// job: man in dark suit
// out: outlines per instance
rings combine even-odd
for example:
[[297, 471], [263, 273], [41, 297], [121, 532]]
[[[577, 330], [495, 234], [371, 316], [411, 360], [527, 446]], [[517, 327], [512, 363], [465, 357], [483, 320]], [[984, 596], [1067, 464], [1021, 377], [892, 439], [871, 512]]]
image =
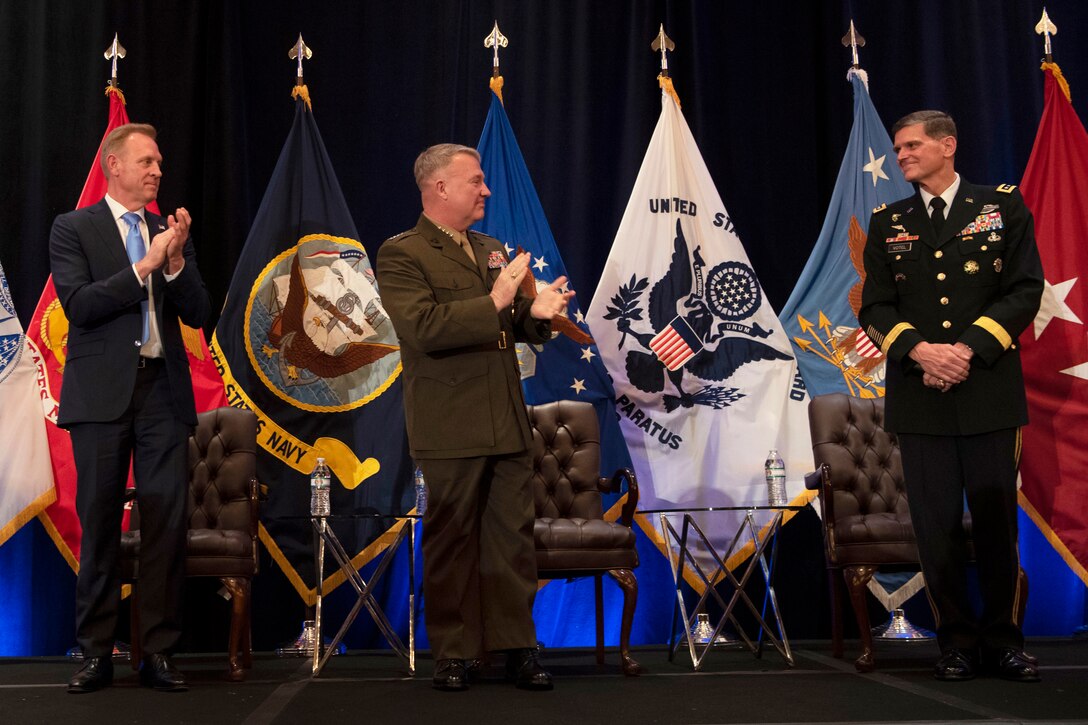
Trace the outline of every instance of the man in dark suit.
[[[894, 148], [906, 179], [917, 184], [917, 194], [873, 211], [864, 254], [865, 282], [859, 319], [866, 333], [887, 355], [886, 428], [898, 433], [912, 519], [928, 594], [936, 615], [938, 641], [942, 654], [933, 672], [936, 679], [949, 681], [973, 679], [980, 664], [1008, 680], [1030, 682], [1040, 679], [1035, 660], [1023, 652], [1023, 636], [1014, 616], [1021, 603], [1017, 541], [1017, 472], [1021, 426], [1028, 422], [1017, 338], [1038, 312], [1044, 281], [1030, 214], [1014, 186], [985, 187], [966, 183], [953, 169], [958, 136], [952, 118], [940, 111], [920, 111], [900, 119], [893, 128]], [[967, 547], [962, 523], [964, 494], [970, 510], [983, 607], [977, 616], [969, 602], [966, 573]]]
[[468, 228], [483, 216], [488, 191], [475, 149], [446, 143], [423, 151], [414, 168], [424, 210], [415, 227], [385, 242], [378, 252], [377, 275], [382, 300], [401, 342], [407, 430], [412, 453], [423, 471], [428, 491], [428, 505], [423, 522], [425, 620], [436, 663], [434, 686], [446, 690], [465, 690], [475, 662], [487, 651], [507, 651], [507, 674], [525, 689], [552, 689], [551, 676], [538, 664], [531, 606], [537, 584], [533, 531], [535, 512], [529, 482], [531, 433], [521, 389], [515, 341], [541, 344], [550, 339], [550, 320], [564, 311], [573, 291], [562, 292], [565, 276], [541, 289], [533, 300], [518, 290], [531, 262], [526, 252], [509, 261], [502, 243]]
[[112, 683], [112, 653], [120, 599], [119, 552], [124, 491], [131, 462], [141, 516], [139, 616], [144, 655], [139, 677], [144, 685], [167, 691], [187, 690], [185, 679], [168, 657], [179, 638], [188, 492], [187, 439], [197, 421], [190, 375], [179, 322], [199, 328], [210, 313], [210, 300], [198, 270], [189, 230], [191, 217], [183, 207], [165, 219], [144, 208], [158, 196], [162, 162], [152, 126], [131, 123], [113, 130], [103, 142], [100, 159], [107, 181], [107, 195], [100, 203], [56, 217], [50, 237], [51, 268], [57, 295], [70, 324], [58, 424], [70, 431], [77, 474], [77, 509], [83, 529], [76, 597], [77, 637], [85, 662], [68, 684], [69, 693], [93, 692]]

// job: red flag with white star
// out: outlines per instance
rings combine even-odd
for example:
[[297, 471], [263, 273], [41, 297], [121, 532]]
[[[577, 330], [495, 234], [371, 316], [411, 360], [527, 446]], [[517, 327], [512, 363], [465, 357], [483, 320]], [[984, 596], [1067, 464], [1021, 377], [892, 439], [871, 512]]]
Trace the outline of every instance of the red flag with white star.
[[1088, 585], [1088, 480], [1084, 473], [1088, 468], [1088, 257], [1083, 249], [1088, 236], [1088, 205], [1084, 204], [1084, 191], [1088, 186], [1088, 136], [1070, 101], [1068, 87], [1057, 64], [1045, 63], [1045, 103], [1035, 142], [1022, 181], [1022, 193], [1034, 216], [1037, 243], [1044, 267], [1046, 283], [1040, 310], [1033, 324], [1020, 337], [1031, 424], [1023, 429], [1020, 504], [1076, 574]]

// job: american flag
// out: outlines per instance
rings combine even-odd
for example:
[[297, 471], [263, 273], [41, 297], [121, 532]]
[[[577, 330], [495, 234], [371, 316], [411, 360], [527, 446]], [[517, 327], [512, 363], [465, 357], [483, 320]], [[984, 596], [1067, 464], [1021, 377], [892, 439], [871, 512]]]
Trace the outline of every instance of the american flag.
[[667, 327], [652, 338], [650, 342], [650, 347], [669, 371], [675, 371], [681, 367], [703, 347], [701, 340], [682, 317], [677, 316]]

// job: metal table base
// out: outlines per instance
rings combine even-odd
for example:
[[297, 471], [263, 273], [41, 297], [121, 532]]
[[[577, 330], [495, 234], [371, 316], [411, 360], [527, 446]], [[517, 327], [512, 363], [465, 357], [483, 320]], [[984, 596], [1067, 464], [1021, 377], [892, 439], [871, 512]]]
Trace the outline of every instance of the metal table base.
[[[686, 642], [694, 670], [700, 670], [707, 654], [717, 643], [726, 622], [731, 623], [744, 646], [757, 656], [761, 656], [764, 637], [771, 642], [790, 667], [795, 664], [780, 613], [772, 579], [777, 553], [777, 536], [785, 511], [795, 507], [774, 508], [760, 506], [748, 508], [712, 509], [707, 510], [743, 510], [744, 518], [723, 556], [719, 554], [694, 519], [691, 510], [657, 511], [676, 588], [676, 596], [669, 645], [669, 661], [673, 660], [676, 651]], [[706, 642], [696, 643], [691, 633], [699, 614], [705, 614], [710, 596], [716, 600], [723, 611]], [[682, 588], [685, 566], [698, 576], [705, 585], [703, 593], [690, 613], [684, 601]], [[757, 607], [744, 589], [758, 566], [766, 586], [762, 607]], [[741, 545], [753, 544], [754, 550], [739, 578], [725, 564]], [[734, 615], [735, 608], [741, 602], [756, 620], [758, 632], [754, 642], [747, 634]], [[712, 573], [708, 574], [691, 549], [692, 537], [706, 547], [716, 565]], [[753, 517], [757, 510], [772, 510], [772, 518], [761, 538], [756, 528]], [[715, 589], [720, 575], [734, 590], [728, 601]], [[679, 533], [668, 519], [669, 513], [683, 513], [683, 522]], [[778, 633], [773, 632], [766, 619], [769, 606]], [[684, 636], [677, 638], [677, 617], [682, 621]], [[677, 543], [678, 551], [674, 554], [671, 541]]]
[[[407, 664], [410, 675], [415, 673], [415, 546], [415, 518], [403, 519], [394, 539], [381, 555], [381, 559], [368, 584], [353, 565], [350, 557], [341, 544], [326, 517], [313, 517], [315, 567], [316, 573], [315, 644], [313, 650], [312, 677], [317, 677], [337, 648], [361, 609], [365, 607], [391, 648]], [[407, 646], [401, 639], [373, 595], [373, 590], [388, 568], [401, 543], [408, 540], [409, 578], [408, 605], [409, 623]], [[328, 645], [323, 645], [322, 631], [323, 619], [322, 611], [324, 568], [326, 549], [330, 550], [340, 569], [356, 592], [357, 599], [338, 631]]]

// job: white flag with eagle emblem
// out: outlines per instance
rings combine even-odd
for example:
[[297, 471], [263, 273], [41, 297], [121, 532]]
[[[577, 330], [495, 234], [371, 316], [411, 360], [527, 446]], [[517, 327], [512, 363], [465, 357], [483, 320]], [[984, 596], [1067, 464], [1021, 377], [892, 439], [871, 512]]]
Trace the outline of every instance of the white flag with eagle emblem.
[[796, 504], [810, 500], [802, 479], [811, 466], [806, 396], [790, 343], [755, 274], [681, 111], [671, 96], [663, 93], [661, 114], [589, 310], [588, 321], [616, 390], [616, 410], [640, 482], [640, 509], [759, 505], [767, 502], [764, 462], [769, 449], [777, 449], [786, 463], [789, 499]]

